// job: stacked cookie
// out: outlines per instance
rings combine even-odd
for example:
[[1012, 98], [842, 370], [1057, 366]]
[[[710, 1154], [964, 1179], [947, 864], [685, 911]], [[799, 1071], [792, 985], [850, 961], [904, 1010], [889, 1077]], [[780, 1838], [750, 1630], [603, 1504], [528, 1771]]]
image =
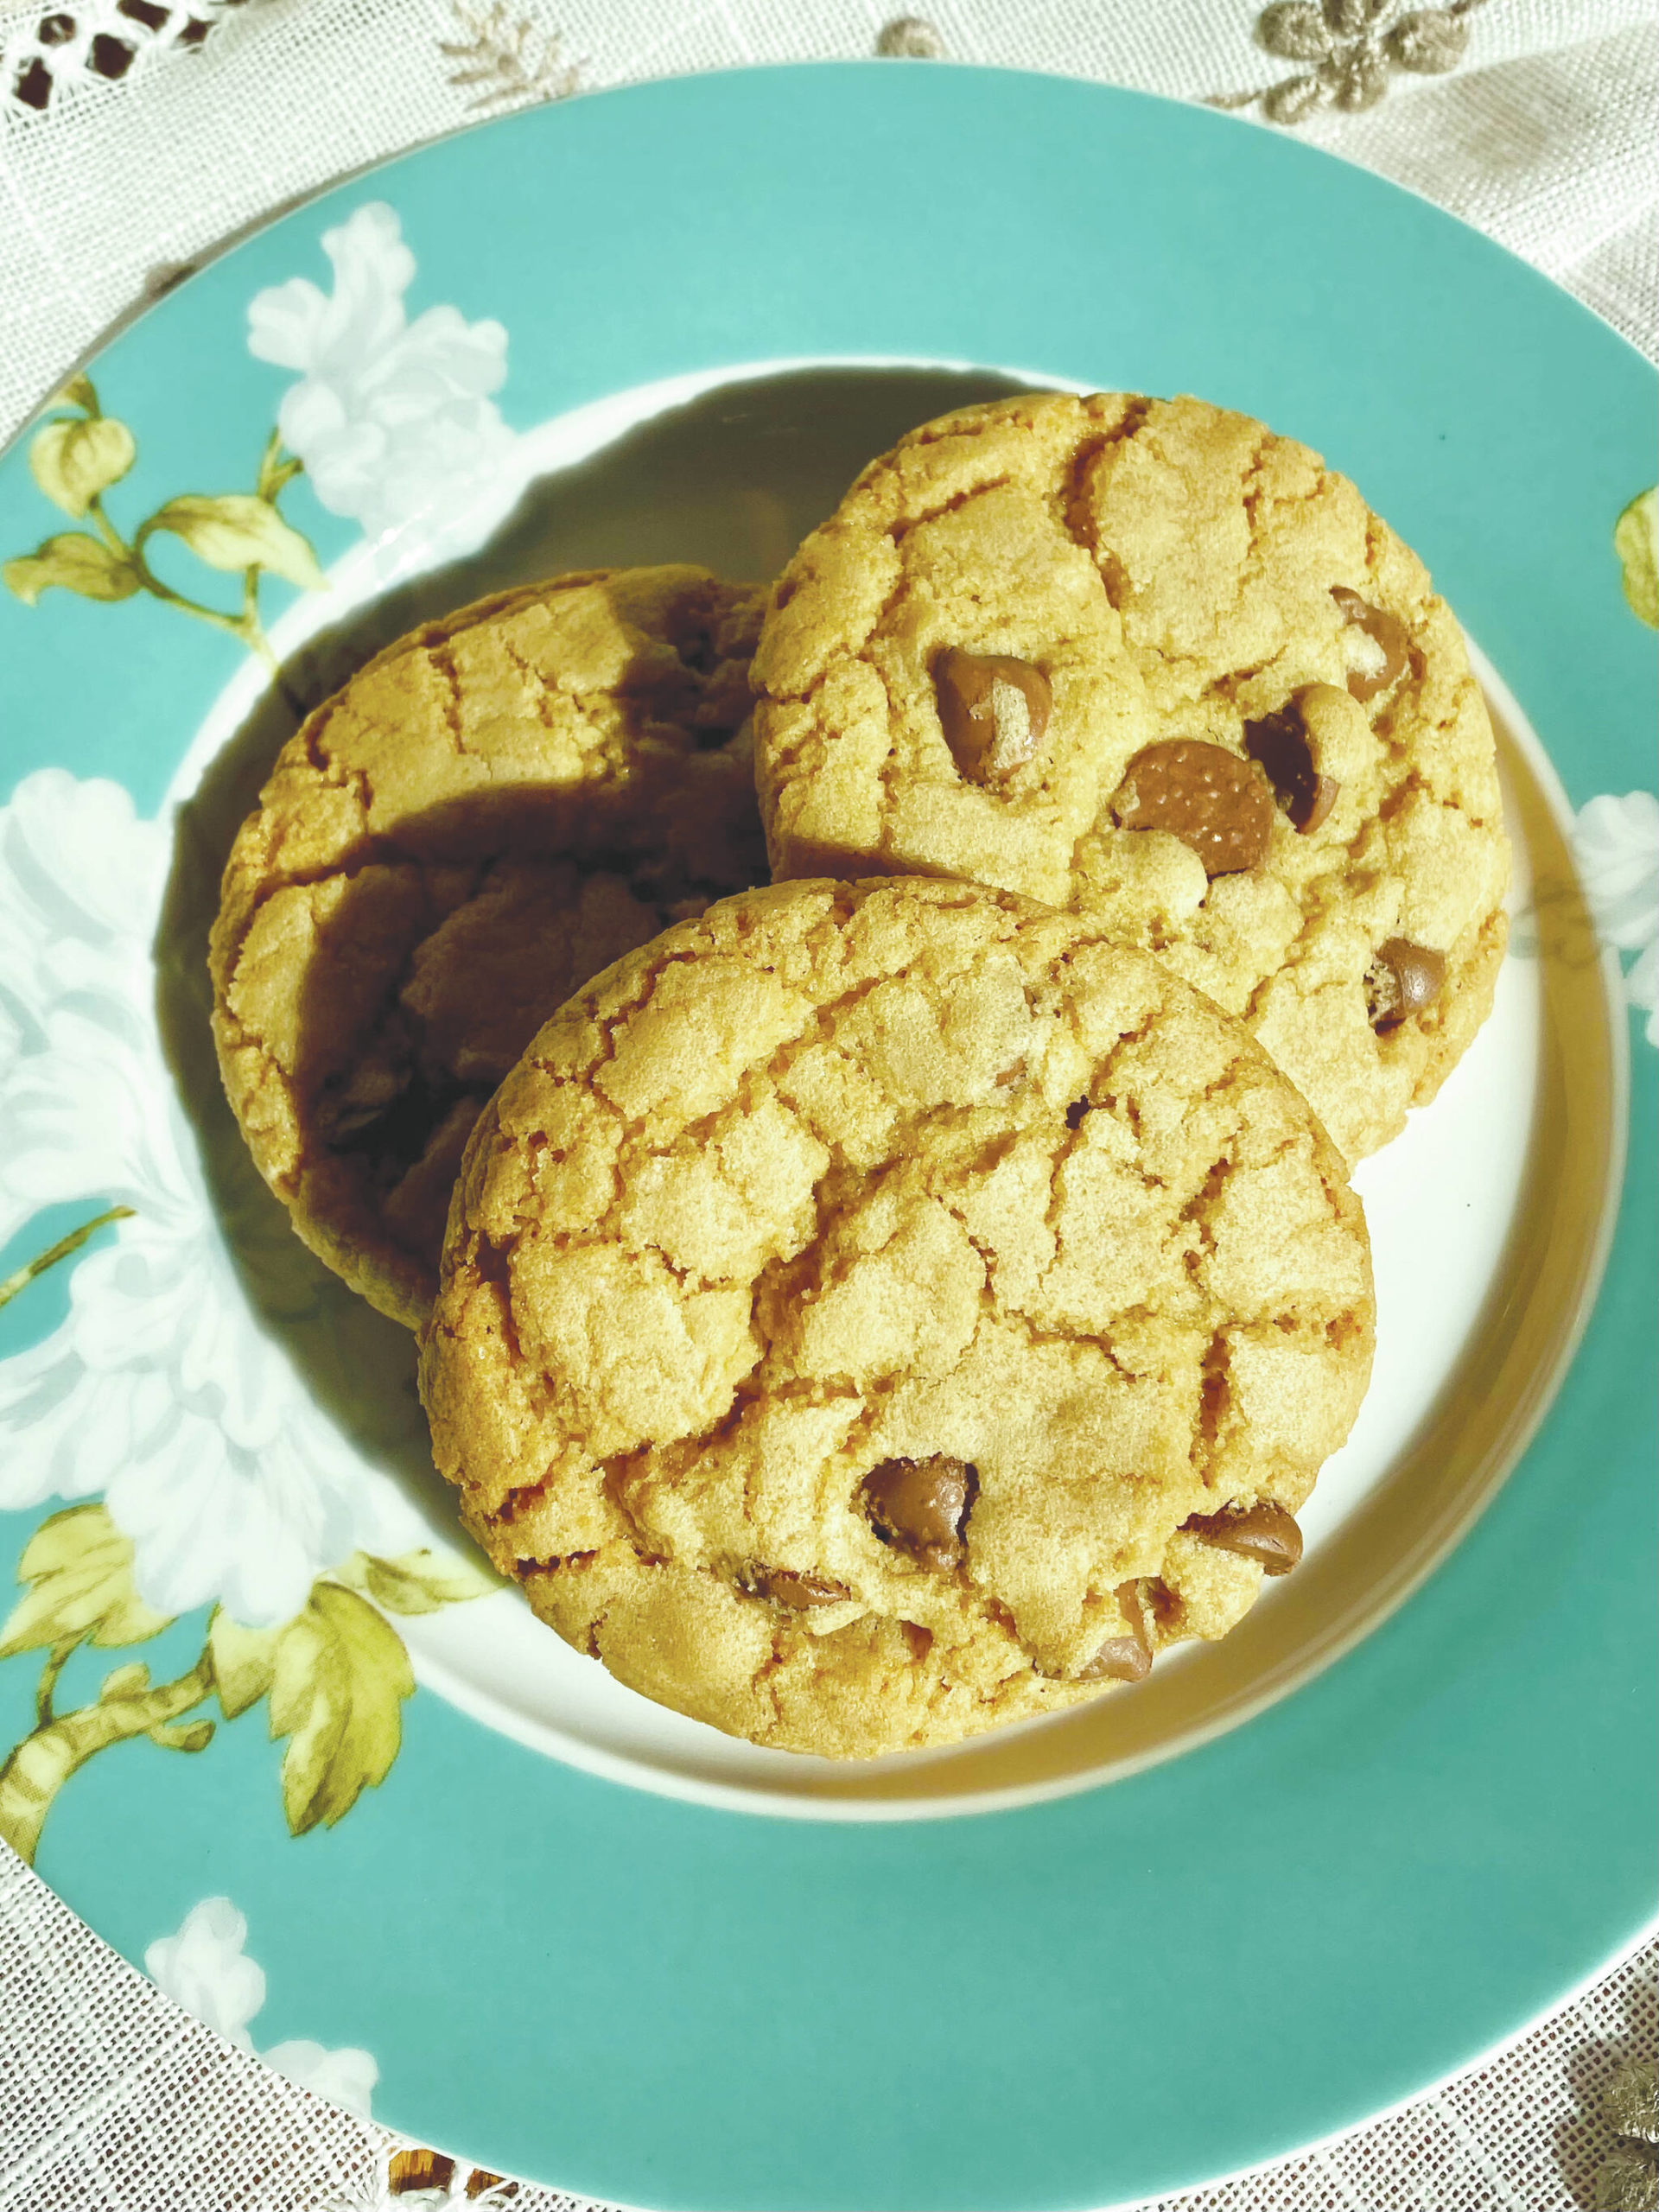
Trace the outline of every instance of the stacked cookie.
[[1046, 396], [970, 410], [921, 429], [870, 467], [779, 579], [757, 661], [756, 766], [773, 868], [781, 875], [913, 869], [969, 876], [1057, 906], [1089, 906], [1243, 1020], [1307, 1097], [1351, 1163], [1399, 1134], [1408, 1106], [1427, 1103], [1488, 1013], [1503, 953], [1508, 864], [1490, 722], [1456, 623], [1421, 564], [1346, 482], [1303, 447], [1199, 401]]
[[688, 569], [569, 577], [469, 609], [383, 653], [292, 740], [232, 855], [213, 955], [220, 1065], [253, 1154], [308, 1243], [376, 1303], [422, 1331], [422, 1385], [438, 1461], [475, 1536], [556, 1631], [645, 1694], [759, 1743], [850, 1757], [948, 1742], [1141, 1680], [1169, 1644], [1224, 1635], [1301, 1552], [1295, 1516], [1358, 1410], [1373, 1347], [1369, 1243], [1348, 1169], [1432, 1096], [1491, 1006], [1508, 867], [1489, 724], [1454, 622], [1411, 553], [1307, 450], [1199, 402], [1033, 396], [930, 423], [869, 467], [765, 598]]
[[764, 597], [689, 567], [575, 575], [479, 603], [395, 643], [310, 716], [285, 748], [229, 857], [210, 949], [216, 1046], [227, 1093], [257, 1163], [308, 1245], [381, 1311], [418, 1329], [435, 1297], [443, 1229], [465, 1143], [480, 1108], [551, 1012], [594, 973], [676, 920], [765, 875], [748, 743], [749, 668]]

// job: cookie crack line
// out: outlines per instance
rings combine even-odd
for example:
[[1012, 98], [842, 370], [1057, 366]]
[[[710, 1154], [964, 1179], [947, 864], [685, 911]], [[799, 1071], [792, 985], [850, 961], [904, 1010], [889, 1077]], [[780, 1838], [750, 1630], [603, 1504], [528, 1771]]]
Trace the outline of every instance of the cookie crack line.
[[887, 535], [897, 551], [900, 551], [906, 540], [917, 531], [943, 519], [990, 492], [1004, 488], [1014, 480], [1007, 471], [964, 487], [942, 501], [912, 516], [907, 515], [887, 526]]
[[[1241, 474], [1240, 497], [1249, 527], [1250, 551], [1255, 553], [1261, 534], [1259, 524], [1259, 506], [1266, 493], [1263, 474], [1269, 446], [1273, 442], [1271, 433], [1258, 426], [1259, 432], [1251, 454]], [[1305, 496], [1308, 503], [1317, 497], [1325, 478], [1322, 473], [1313, 493]]]
[[443, 707], [445, 722], [457, 754], [463, 758], [472, 757], [464, 736], [464, 696], [462, 682], [455, 663], [453, 644], [446, 641], [429, 648], [427, 658], [429, 663], [444, 678], [448, 694]]
[[[756, 683], [753, 696], [760, 703], [784, 706], [810, 704], [844, 662], [874, 667], [868, 659], [868, 646], [879, 628], [891, 617], [911, 588], [899, 556], [899, 574], [857, 642], [843, 641], [832, 650], [828, 664], [799, 691], [778, 690], [764, 680]], [[789, 603], [783, 596], [780, 583], [776, 603], [781, 607]]]
[[[1066, 534], [1078, 549], [1088, 554], [1100, 575], [1098, 535], [1084, 510], [1087, 476], [1102, 454], [1116, 447], [1133, 442], [1147, 418], [1153, 403], [1147, 398], [1135, 397], [1115, 427], [1103, 430], [1082, 441], [1069, 467], [1059, 502], [1059, 518]], [[1105, 577], [1101, 575], [1102, 587], [1105, 590]]]
[[[359, 764], [347, 762], [327, 750], [325, 739], [336, 717], [337, 702], [331, 699], [310, 712], [296, 733], [304, 744], [309, 763], [322, 781], [330, 787], [353, 791], [360, 814], [365, 822], [373, 807], [373, 785], [367, 770]], [[265, 817], [263, 804], [257, 819], [263, 821]]]
[[[677, 925], [675, 947], [638, 969], [639, 993], [621, 1006], [601, 1010], [599, 998], [589, 993], [577, 994], [568, 1005], [581, 1011], [607, 1050], [588, 1060], [579, 1073], [585, 1078], [613, 1059], [620, 1034], [630, 1020], [648, 1010], [671, 967], [696, 968], [702, 959], [721, 950], [715, 936], [701, 918]], [[767, 1062], [745, 1070], [745, 1073], [769, 1084], [789, 1073], [803, 1052], [834, 1039], [823, 1029], [856, 1008], [876, 988], [894, 979], [912, 979], [922, 956], [916, 961], [853, 986], [836, 999], [813, 1006], [793, 1036], [783, 1039]], [[666, 1149], [645, 1143], [643, 1134], [650, 1116], [628, 1117], [601, 1091], [598, 1097], [621, 1122], [623, 1147], [639, 1142], [648, 1158], [666, 1157], [682, 1142], [708, 1136], [730, 1108], [725, 1103], [677, 1128]], [[539, 1055], [533, 1039], [525, 1060], [554, 1083], [569, 1082], [575, 1072]], [[961, 887], [961, 899], [939, 904], [942, 911], [970, 911], [984, 896], [972, 887]], [[839, 916], [826, 917], [826, 925], [850, 917], [851, 906]], [[698, 933], [678, 941], [678, 931]], [[957, 974], [971, 973], [971, 963]], [[852, 888], [837, 885], [838, 893]], [[954, 885], [957, 879], [938, 879]]]

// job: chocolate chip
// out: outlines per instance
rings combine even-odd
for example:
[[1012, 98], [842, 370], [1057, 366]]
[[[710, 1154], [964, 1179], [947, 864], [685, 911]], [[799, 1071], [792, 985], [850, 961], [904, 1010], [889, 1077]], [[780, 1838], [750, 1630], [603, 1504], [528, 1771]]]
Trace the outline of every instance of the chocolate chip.
[[880, 1463], [864, 1478], [861, 1492], [871, 1527], [880, 1540], [912, 1555], [920, 1565], [942, 1572], [956, 1567], [963, 1556], [963, 1529], [977, 1490], [976, 1469], [954, 1458], [940, 1455], [924, 1459], [896, 1459]]
[[1113, 801], [1114, 818], [1125, 830], [1160, 830], [1177, 836], [1198, 855], [1210, 878], [1256, 867], [1268, 849], [1274, 811], [1271, 789], [1259, 767], [1219, 746], [1192, 739], [1162, 741], [1145, 748], [1132, 760]]
[[1081, 1683], [1108, 1679], [1134, 1682], [1144, 1679], [1151, 1669], [1153, 1656], [1142, 1594], [1139, 1582], [1132, 1580], [1117, 1586], [1114, 1592], [1127, 1623], [1128, 1633], [1106, 1640], [1071, 1679]]
[[1378, 946], [1364, 980], [1370, 1026], [1380, 1034], [1389, 1033], [1433, 1002], [1443, 986], [1446, 963], [1443, 953], [1395, 937]]
[[1330, 814], [1339, 791], [1338, 781], [1319, 772], [1313, 744], [1298, 700], [1292, 699], [1284, 709], [1245, 724], [1245, 746], [1250, 758], [1260, 764], [1274, 788], [1280, 804], [1298, 833], [1306, 834], [1317, 829]]
[[1357, 700], [1364, 702], [1391, 684], [1407, 664], [1408, 655], [1408, 631], [1399, 617], [1366, 601], [1345, 586], [1332, 586], [1330, 593], [1348, 624], [1360, 629], [1381, 650], [1383, 658], [1379, 669], [1351, 671], [1346, 678], [1349, 692]]
[[1005, 655], [975, 655], [952, 646], [940, 654], [934, 671], [938, 709], [944, 736], [961, 773], [983, 785], [1004, 782], [1034, 757], [1043, 741], [1052, 711], [1052, 690], [1043, 672], [1027, 661]]
[[844, 1602], [851, 1594], [845, 1586], [826, 1578], [782, 1568], [752, 1567], [738, 1576], [739, 1586], [745, 1592], [794, 1610], [804, 1610]]
[[1301, 1559], [1304, 1541], [1297, 1521], [1282, 1507], [1268, 1500], [1243, 1508], [1230, 1508], [1209, 1516], [1193, 1516], [1184, 1524], [1185, 1531], [1209, 1543], [1257, 1561], [1269, 1577], [1288, 1573]]

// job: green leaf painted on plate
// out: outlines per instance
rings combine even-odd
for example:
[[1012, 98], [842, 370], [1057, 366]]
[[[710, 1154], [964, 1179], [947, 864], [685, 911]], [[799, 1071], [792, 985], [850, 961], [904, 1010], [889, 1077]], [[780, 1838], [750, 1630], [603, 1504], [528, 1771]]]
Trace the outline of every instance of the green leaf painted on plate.
[[301, 1834], [320, 1823], [331, 1827], [348, 1811], [364, 1788], [379, 1784], [397, 1757], [401, 1739], [401, 1700], [414, 1693], [414, 1679], [403, 1643], [379, 1612], [355, 1592], [326, 1580], [315, 1583], [305, 1610], [280, 1633], [270, 1691], [271, 1736], [290, 1738], [281, 1772], [284, 1808], [291, 1833]]
[[96, 417], [101, 414], [101, 409], [94, 385], [86, 374], [80, 372], [72, 377], [51, 404], [57, 406], [68, 405], [81, 408], [89, 416]]
[[209, 1622], [208, 1642], [219, 1700], [226, 1719], [235, 1718], [270, 1690], [274, 1675], [276, 1653], [284, 1630], [246, 1629], [217, 1607]]
[[366, 1596], [385, 1611], [402, 1616], [429, 1614], [448, 1605], [493, 1594], [506, 1586], [480, 1561], [421, 1549], [388, 1560], [358, 1553], [334, 1572], [335, 1579]]
[[63, 1787], [86, 1762], [118, 1743], [146, 1737], [163, 1747], [195, 1750], [208, 1740], [212, 1724], [194, 1724], [175, 1732], [180, 1716], [207, 1696], [212, 1689], [211, 1665], [205, 1652], [192, 1669], [173, 1681], [152, 1687], [147, 1668], [137, 1662], [113, 1670], [93, 1703], [62, 1715], [53, 1715], [48, 1699], [36, 1729], [19, 1742], [0, 1766], [0, 1836], [32, 1865], [46, 1819]]
[[137, 456], [136, 440], [125, 424], [113, 418], [99, 416], [89, 419], [54, 421], [45, 425], [32, 440], [29, 457], [30, 470], [42, 493], [72, 518], [79, 519], [86, 514], [93, 500], [129, 472]]
[[131, 598], [142, 587], [134, 564], [101, 540], [84, 532], [62, 533], [44, 542], [35, 554], [5, 562], [0, 574], [9, 589], [27, 605], [35, 605], [42, 591], [56, 586], [90, 600], [109, 603]]
[[170, 1624], [171, 1618], [155, 1611], [140, 1599], [132, 1581], [133, 1545], [112, 1523], [103, 1504], [74, 1507], [48, 1518], [31, 1537], [18, 1564], [18, 1580], [30, 1586], [0, 1630], [0, 1659], [32, 1649], [50, 1649], [85, 1640], [105, 1648], [146, 1641]]
[[1659, 487], [1651, 487], [1630, 502], [1619, 516], [1613, 532], [1613, 547], [1622, 564], [1624, 593], [1633, 612], [1649, 626], [1659, 626]]
[[308, 541], [283, 518], [270, 501], [255, 494], [232, 493], [211, 497], [188, 494], [168, 502], [144, 525], [143, 535], [162, 531], [178, 537], [208, 565], [226, 572], [262, 568], [303, 588], [324, 589], [327, 583]]
[[159, 1747], [193, 1754], [203, 1750], [213, 1738], [216, 1724], [206, 1717], [189, 1720], [157, 1723], [146, 1732], [149, 1740]]

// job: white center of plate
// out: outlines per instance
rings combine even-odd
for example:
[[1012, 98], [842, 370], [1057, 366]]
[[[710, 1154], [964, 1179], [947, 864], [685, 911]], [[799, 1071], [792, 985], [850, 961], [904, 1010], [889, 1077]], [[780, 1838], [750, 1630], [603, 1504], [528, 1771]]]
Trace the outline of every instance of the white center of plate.
[[[1393, 1610], [1460, 1536], [1522, 1450], [1564, 1371], [1599, 1280], [1622, 1166], [1625, 1029], [1567, 857], [1568, 808], [1542, 748], [1496, 671], [1473, 650], [1495, 722], [1515, 867], [1515, 937], [1490, 1019], [1431, 1108], [1355, 1175], [1371, 1230], [1379, 1310], [1372, 1385], [1350, 1442], [1327, 1465], [1301, 1518], [1306, 1559], [1222, 1644], [1181, 1647], [1136, 1689], [954, 1748], [848, 1764], [760, 1749], [653, 1705], [567, 1647], [512, 1593], [398, 1622], [421, 1683], [480, 1722], [570, 1764], [658, 1792], [787, 1816], [866, 1819], [960, 1815], [1074, 1791], [1168, 1757], [1243, 1719], [1321, 1669]], [[474, 507], [353, 551], [332, 571], [328, 594], [298, 604], [273, 638], [308, 703], [415, 622], [503, 587], [572, 568], [690, 559], [736, 577], [772, 575], [864, 463], [908, 427], [957, 404], [1057, 379], [939, 364], [764, 363], [645, 386], [559, 416], [518, 439], [512, 470]], [[251, 666], [226, 690], [182, 762], [169, 798], [182, 802], [232, 743], [249, 756], [224, 824], [226, 842], [292, 721]], [[455, 1541], [441, 1483], [406, 1458], [401, 1471], [439, 1543]], [[406, 1402], [413, 1349], [388, 1325], [385, 1372], [365, 1385]], [[227, 1112], [197, 1084], [196, 1116]]]

